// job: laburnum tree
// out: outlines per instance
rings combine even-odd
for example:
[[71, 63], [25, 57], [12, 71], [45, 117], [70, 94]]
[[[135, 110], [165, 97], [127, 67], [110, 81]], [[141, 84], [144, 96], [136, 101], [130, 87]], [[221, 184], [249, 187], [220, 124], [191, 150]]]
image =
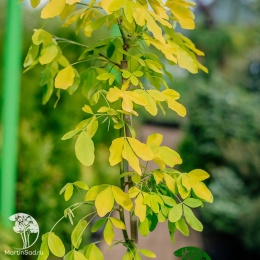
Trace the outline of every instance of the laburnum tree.
[[[168, 67], [177, 65], [193, 74], [201, 70], [208, 71], [196, 58], [205, 54], [196, 48], [192, 41], [176, 30], [179, 26], [183, 29], [192, 30], [195, 26], [192, 8], [196, 4], [183, 0], [93, 0], [89, 1], [77, 0], [48, 0], [41, 11], [41, 19], [49, 19], [59, 16], [63, 21], [63, 28], [74, 24], [76, 33], [83, 32], [85, 39], [80, 42], [55, 36], [43, 29], [34, 30], [31, 43], [24, 65], [26, 72], [39, 64], [43, 68], [39, 84], [44, 87], [43, 103], [46, 104], [55, 91], [59, 100], [62, 91], [71, 95], [79, 90], [87, 101], [82, 110], [86, 115], [86, 119], [76, 124], [75, 128], [64, 135], [61, 140], [76, 138], [75, 153], [78, 160], [85, 166], [91, 166], [95, 159], [95, 144], [92, 139], [98, 130], [101, 122], [118, 131], [118, 137], [113, 140], [109, 149], [109, 164], [119, 168], [120, 187], [104, 183], [91, 187], [80, 181], [66, 184], [61, 191], [64, 195], [66, 201], [70, 199], [75, 187], [86, 191], [85, 199], [67, 208], [62, 218], [73, 218], [75, 209], [83, 205], [89, 205], [93, 210], [76, 224], [71, 234], [72, 250], [66, 251], [63, 242], [54, 232], [54, 228], [42, 236], [41, 254], [38, 259], [48, 259], [49, 251], [56, 256], [68, 259], [101, 260], [105, 258], [95, 242], [87, 245], [82, 244], [82, 237], [91, 224], [91, 233], [102, 229], [104, 241], [110, 246], [122, 243], [127, 249], [121, 260], [141, 259], [142, 255], [152, 258], [157, 258], [151, 250], [138, 248], [138, 234], [145, 236], [156, 228], [158, 222], [168, 222], [169, 235], [174, 243], [174, 234], [177, 229], [188, 237], [190, 228], [202, 232], [203, 226], [191, 209], [201, 207], [206, 202], [213, 203], [213, 196], [203, 181], [209, 177], [208, 173], [198, 168], [187, 173], [179, 172], [174, 166], [183, 163], [180, 154], [168, 147], [162, 145], [163, 135], [159, 133], [151, 134], [144, 143], [137, 139], [136, 130], [131, 120], [138, 117], [138, 109], [143, 108], [154, 117], [160, 109], [165, 115], [165, 106], [183, 118], [186, 114], [186, 109], [179, 101], [180, 95], [173, 87], [171, 74], [167, 70]], [[64, 44], [77, 45], [80, 55], [73, 60], [67, 58]], [[118, 33], [111, 33], [103, 39], [92, 42], [93, 33], [105, 27], [109, 32], [118, 29]], [[114, 241], [114, 228], [122, 230], [124, 241]], [[155, 54], [150, 53], [151, 47], [162, 54], [168, 63], [167, 67]], [[130, 212], [130, 228], [126, 228], [125, 212]], [[42, 0], [31, 0], [32, 7], [37, 7]], [[152, 162], [153, 167], [147, 167]]]

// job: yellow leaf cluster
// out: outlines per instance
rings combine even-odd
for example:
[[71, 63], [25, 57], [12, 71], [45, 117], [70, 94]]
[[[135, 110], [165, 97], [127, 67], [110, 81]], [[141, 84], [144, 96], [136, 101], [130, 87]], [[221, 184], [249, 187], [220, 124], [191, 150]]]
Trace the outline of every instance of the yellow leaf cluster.
[[166, 165], [172, 167], [177, 164], [181, 164], [182, 160], [179, 154], [173, 150], [165, 146], [160, 146], [161, 143], [163, 139], [163, 135], [157, 133], [149, 136], [148, 136], [147, 140], [147, 144], [153, 152], [154, 156], [153, 161], [162, 169], [164, 169]]
[[111, 102], [115, 102], [121, 98], [122, 100], [122, 109], [125, 111], [135, 115], [138, 115], [136, 111], [133, 110], [133, 103], [144, 106], [146, 105], [146, 99], [145, 101], [144, 97], [137, 93], [137, 91], [132, 91], [122, 90], [116, 87], [112, 87], [114, 88], [110, 88], [107, 94], [106, 98]]
[[98, 215], [101, 217], [105, 216], [105, 215], [113, 210], [115, 202], [119, 205], [123, 207], [125, 210], [130, 211], [132, 210], [133, 204], [128, 194], [126, 193], [116, 186], [110, 185], [97, 185], [99, 186], [94, 186], [90, 189], [86, 195], [86, 201], [92, 201], [94, 200]]
[[123, 160], [123, 158], [128, 161], [129, 164], [140, 176], [142, 173], [140, 166], [139, 158], [143, 159], [145, 161], [149, 161], [153, 159], [154, 155], [152, 151], [147, 145], [142, 143], [138, 140], [134, 138], [127, 137], [127, 138], [122, 137], [114, 140], [113, 141], [110, 147], [110, 154], [109, 161], [111, 166], [113, 166], [119, 163]]
[[209, 174], [203, 170], [199, 169], [196, 169], [186, 174], [180, 174], [177, 180], [177, 186], [179, 193], [183, 199], [185, 199], [190, 196], [191, 193], [196, 197], [205, 202], [213, 203], [213, 196], [209, 189], [207, 187], [202, 181], [208, 178], [209, 178]]

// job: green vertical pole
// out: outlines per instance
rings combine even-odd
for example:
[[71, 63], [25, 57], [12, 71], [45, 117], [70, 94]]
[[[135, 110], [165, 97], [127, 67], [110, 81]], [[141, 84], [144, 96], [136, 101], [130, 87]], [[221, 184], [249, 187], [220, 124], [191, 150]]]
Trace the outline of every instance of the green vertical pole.
[[2, 221], [7, 226], [9, 222], [8, 217], [15, 213], [16, 203], [16, 186], [17, 164], [18, 130], [19, 112], [19, 101], [21, 70], [21, 60], [22, 38], [22, 22], [21, 7], [16, 0], [8, 0], [7, 3], [4, 44], [3, 75], [3, 89], [2, 112], [3, 140], [0, 179], [0, 212]]

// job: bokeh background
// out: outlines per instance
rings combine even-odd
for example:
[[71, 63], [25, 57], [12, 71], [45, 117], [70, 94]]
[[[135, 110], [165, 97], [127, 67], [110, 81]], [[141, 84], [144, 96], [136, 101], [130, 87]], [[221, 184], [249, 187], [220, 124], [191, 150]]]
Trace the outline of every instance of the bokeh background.
[[[175, 67], [168, 68], [174, 77], [170, 85], [181, 93], [181, 101], [187, 107], [188, 115], [184, 120], [169, 112], [165, 118], [160, 114], [155, 118], [149, 117], [145, 112], [141, 113], [141, 120], [135, 124], [142, 131], [149, 131], [158, 128], [166, 133], [169, 139], [184, 161], [181, 170], [188, 171], [195, 168], [206, 169], [212, 176], [208, 183], [216, 199], [212, 205], [207, 205], [198, 213], [205, 227], [202, 235], [198, 235], [204, 249], [215, 260], [236, 259], [260, 259], [259, 249], [260, 245], [260, 20], [260, 0], [197, 0], [196, 15], [196, 29], [191, 32], [185, 32], [206, 55], [201, 61], [209, 68], [209, 74], [200, 73], [195, 75], [190, 75], [182, 69]], [[97, 160], [92, 167], [84, 167], [79, 164], [74, 155], [74, 140], [61, 141], [61, 135], [74, 128], [77, 123], [85, 117], [80, 108], [86, 103], [80, 92], [72, 96], [64, 94], [54, 110], [55, 96], [46, 105], [42, 106], [42, 96], [43, 88], [39, 86], [41, 68], [37, 67], [31, 71], [21, 75], [21, 87], [20, 96], [18, 150], [16, 197], [16, 212], [26, 212], [37, 220], [42, 233], [46, 233], [63, 214], [64, 209], [73, 202], [65, 202], [58, 192], [65, 184], [79, 179], [85, 181], [90, 185], [97, 184], [100, 180], [111, 183], [117, 183], [117, 169], [109, 166], [107, 162], [109, 145], [114, 135], [113, 131], [108, 131], [105, 126], [95, 137], [97, 144]], [[42, 27], [44, 22], [39, 20], [39, 9], [32, 10], [26, 0], [23, 4], [23, 40], [22, 47], [24, 59], [30, 44], [33, 29]], [[14, 256], [5, 256], [2, 251], [15, 243], [11, 230], [0, 224], [0, 259], [22, 259]], [[59, 29], [59, 19], [44, 24], [53, 34], [76, 40], [85, 41], [81, 36], [76, 36], [73, 27], [69, 29]], [[0, 0], [0, 60], [3, 60], [7, 0]], [[66, 220], [57, 226], [56, 232], [60, 234], [69, 246], [70, 241], [71, 223]], [[76, 48], [68, 47], [67, 51], [70, 57], [78, 56]], [[0, 68], [0, 83], [3, 79], [3, 61]], [[93, 239], [88, 233], [84, 241]], [[74, 202], [80, 199], [80, 195], [73, 198]], [[1, 87], [0, 92], [1, 101], [3, 92]], [[39, 248], [39, 241], [33, 248]], [[37, 259], [28, 256], [24, 259]], [[2, 124], [0, 124], [0, 131], [2, 134]], [[184, 236], [180, 239], [188, 240]], [[159, 256], [160, 260], [166, 258]], [[79, 211], [78, 216], [83, 213]]]

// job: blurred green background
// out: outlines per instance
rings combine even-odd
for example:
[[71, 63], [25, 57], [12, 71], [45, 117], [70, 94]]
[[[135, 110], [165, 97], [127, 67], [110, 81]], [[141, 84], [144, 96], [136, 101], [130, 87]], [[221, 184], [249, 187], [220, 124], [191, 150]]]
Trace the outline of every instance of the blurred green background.
[[[154, 119], [143, 113], [141, 114], [142, 124], [159, 124], [165, 127], [170, 127], [174, 132], [176, 128], [183, 130], [183, 138], [178, 149], [184, 162], [180, 169], [187, 171], [197, 167], [209, 171], [212, 177], [208, 184], [215, 197], [214, 204], [206, 206], [199, 214], [205, 226], [204, 235], [205, 250], [215, 260], [236, 259], [259, 259], [260, 235], [260, 34], [260, 0], [199, 0], [195, 9], [197, 26], [193, 32], [185, 32], [206, 55], [201, 61], [210, 69], [209, 74], [190, 75], [178, 67], [168, 68], [174, 79], [170, 85], [181, 93], [181, 101], [187, 107], [188, 115], [184, 120], [172, 114], [163, 117], [159, 115]], [[17, 170], [18, 174], [17, 187], [17, 212], [26, 212], [37, 220], [42, 233], [49, 231], [55, 222], [62, 216], [64, 209], [71, 204], [58, 195], [61, 188], [68, 182], [79, 180], [87, 181], [88, 185], [97, 184], [99, 180], [116, 183], [117, 169], [109, 167], [107, 162], [108, 154], [108, 146], [114, 134], [105, 128], [95, 137], [98, 144], [95, 166], [87, 168], [80, 165], [74, 157], [74, 140], [61, 141], [61, 135], [74, 128], [77, 123], [85, 117], [80, 108], [86, 103], [80, 92], [72, 96], [63, 95], [56, 109], [52, 108], [56, 100], [55, 95], [47, 105], [42, 105], [42, 89], [39, 85], [39, 77], [42, 69], [38, 67], [22, 75], [20, 103], [19, 136], [19, 149]], [[26, 2], [23, 5], [23, 60], [29, 47], [33, 29], [42, 27], [43, 22], [39, 20], [39, 9], [32, 10]], [[2, 249], [12, 246], [12, 232], [2, 227], [0, 231], [0, 259], [15, 259], [4, 255]], [[60, 29], [58, 19], [46, 26], [53, 34], [72, 39], [77, 39], [73, 29]], [[69, 244], [71, 225], [66, 219], [56, 229]], [[6, 1], [0, 0], [0, 24], [5, 25]], [[72, 58], [77, 52], [77, 48], [67, 49]], [[3, 60], [3, 41], [0, 41], [0, 60]], [[0, 36], [3, 40], [5, 27], [0, 27]], [[2, 65], [0, 71], [1, 83], [3, 76]], [[34, 247], [39, 248], [39, 241]], [[0, 94], [2, 100], [2, 87]], [[80, 198], [74, 197], [74, 201]], [[85, 208], [79, 215], [84, 213]]]

